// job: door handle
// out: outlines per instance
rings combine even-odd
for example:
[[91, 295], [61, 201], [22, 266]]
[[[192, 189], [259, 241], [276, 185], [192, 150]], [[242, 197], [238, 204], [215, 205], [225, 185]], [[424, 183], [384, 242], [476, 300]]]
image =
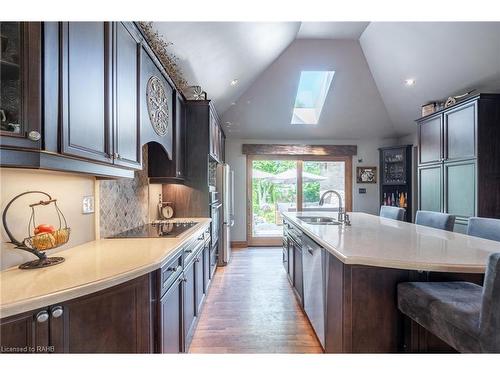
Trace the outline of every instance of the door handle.
[[312, 249], [308, 247], [307, 250], [312, 256], [313, 254], [313, 253]]

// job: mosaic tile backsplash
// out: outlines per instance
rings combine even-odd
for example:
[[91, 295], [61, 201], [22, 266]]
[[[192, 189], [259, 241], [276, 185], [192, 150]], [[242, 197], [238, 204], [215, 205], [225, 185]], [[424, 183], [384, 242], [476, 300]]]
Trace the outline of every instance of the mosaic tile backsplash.
[[108, 237], [121, 232], [149, 222], [148, 215], [149, 206], [148, 187], [147, 145], [144, 145], [142, 150], [143, 170], [135, 172], [134, 180], [125, 178], [121, 179], [100, 181], [100, 234], [101, 238]]

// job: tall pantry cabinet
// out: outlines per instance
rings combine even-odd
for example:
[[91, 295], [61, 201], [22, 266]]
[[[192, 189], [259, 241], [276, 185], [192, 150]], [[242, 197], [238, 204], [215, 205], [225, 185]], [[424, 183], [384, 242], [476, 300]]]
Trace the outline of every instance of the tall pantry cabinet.
[[453, 106], [417, 120], [419, 140], [418, 157], [418, 209], [449, 213], [456, 216], [454, 231], [465, 233], [469, 216], [500, 218], [500, 95], [490, 94], [479, 94]]

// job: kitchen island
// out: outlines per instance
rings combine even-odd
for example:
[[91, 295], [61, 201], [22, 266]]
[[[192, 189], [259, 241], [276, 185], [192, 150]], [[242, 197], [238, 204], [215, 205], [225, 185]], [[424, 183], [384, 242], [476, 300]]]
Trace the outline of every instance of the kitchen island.
[[[349, 353], [419, 351], [446, 351], [450, 349], [445, 344], [416, 324], [405, 319], [397, 309], [396, 287], [399, 282], [416, 281], [465, 280], [481, 284], [489, 254], [500, 251], [499, 242], [482, 239], [362, 213], [350, 213], [352, 226], [311, 224], [304, 222], [300, 217], [336, 217], [336, 213], [314, 212], [283, 212], [285, 228], [283, 262], [298, 299], [309, 318], [326, 352], [333, 353]], [[316, 291], [320, 286], [324, 292], [318, 295]]]

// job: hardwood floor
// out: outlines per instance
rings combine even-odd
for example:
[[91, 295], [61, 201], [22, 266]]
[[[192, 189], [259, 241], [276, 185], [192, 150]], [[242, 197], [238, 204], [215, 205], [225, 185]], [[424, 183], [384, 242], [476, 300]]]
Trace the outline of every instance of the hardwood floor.
[[232, 260], [228, 266], [218, 268], [203, 309], [189, 351], [193, 353], [321, 353], [322, 349], [307, 319], [297, 302], [282, 265], [281, 248], [244, 248], [233, 250]]

